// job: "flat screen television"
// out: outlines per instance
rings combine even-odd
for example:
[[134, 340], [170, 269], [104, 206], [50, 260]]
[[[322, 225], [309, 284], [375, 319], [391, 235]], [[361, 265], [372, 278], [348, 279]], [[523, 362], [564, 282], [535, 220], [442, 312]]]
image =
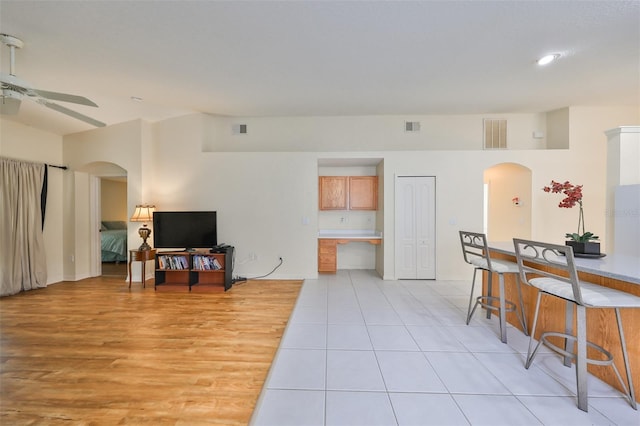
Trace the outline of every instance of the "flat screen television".
[[153, 226], [154, 248], [166, 248], [192, 250], [198, 248], [212, 248], [217, 245], [217, 223], [215, 211], [155, 211], [153, 215]]

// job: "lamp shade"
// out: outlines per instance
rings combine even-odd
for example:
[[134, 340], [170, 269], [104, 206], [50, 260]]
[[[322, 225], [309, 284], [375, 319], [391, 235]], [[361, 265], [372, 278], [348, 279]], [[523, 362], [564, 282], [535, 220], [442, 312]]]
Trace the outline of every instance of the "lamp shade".
[[137, 205], [133, 214], [129, 221], [136, 222], [152, 222], [153, 218], [153, 213], [155, 210], [155, 206], [151, 205]]

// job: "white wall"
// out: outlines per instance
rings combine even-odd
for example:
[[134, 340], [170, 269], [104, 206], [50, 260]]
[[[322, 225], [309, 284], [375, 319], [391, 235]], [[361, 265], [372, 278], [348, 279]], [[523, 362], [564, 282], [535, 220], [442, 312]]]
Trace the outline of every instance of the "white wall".
[[[275, 276], [282, 278], [300, 278], [308, 276], [315, 268], [316, 245], [318, 217], [317, 210], [317, 160], [314, 155], [301, 153], [201, 153], [200, 134], [194, 127], [182, 127], [192, 118], [182, 118], [171, 122], [157, 123], [155, 130], [154, 153], [153, 196], [158, 210], [214, 210], [218, 212], [218, 242], [231, 244], [236, 247], [236, 273], [245, 276], [256, 276], [265, 274], [275, 267], [281, 255], [285, 263]], [[249, 253], [257, 253], [258, 259], [251, 262], [247, 260]], [[308, 224], [302, 223], [305, 217], [310, 219]], [[176, 138], [175, 129], [180, 136]]]
[[564, 108], [548, 112], [547, 111], [546, 118], [547, 132], [546, 136], [547, 142], [546, 147], [549, 149], [565, 149], [569, 148], [569, 139], [570, 135], [569, 124], [569, 108]]
[[[213, 209], [219, 212], [219, 240], [237, 246], [236, 274], [255, 276], [270, 272], [281, 255], [286, 262], [272, 277], [277, 278], [317, 277], [317, 193], [318, 159], [379, 158], [384, 160], [378, 168], [382, 208], [375, 220], [382, 223], [385, 240], [378, 254], [377, 269], [388, 279], [394, 279], [394, 214], [393, 179], [396, 174], [436, 175], [437, 218], [437, 278], [442, 279], [467, 279], [468, 271], [461, 259], [457, 231], [461, 229], [482, 229], [483, 175], [485, 169], [500, 163], [517, 163], [532, 170], [532, 237], [558, 242], [577, 225], [577, 211], [557, 208], [557, 198], [537, 190], [555, 179], [584, 184], [586, 227], [602, 235], [605, 230], [605, 177], [606, 141], [603, 131], [619, 126], [638, 124], [638, 108], [606, 108], [572, 107], [570, 111], [570, 149], [523, 149], [488, 151], [472, 148], [482, 145], [482, 122], [480, 116], [361, 117], [253, 118], [224, 119], [203, 114], [182, 117], [153, 124], [137, 121], [63, 137], [63, 159], [74, 171], [94, 162], [105, 161], [120, 165], [128, 174], [128, 200], [129, 212], [139, 202], [153, 202], [160, 209]], [[76, 234], [89, 232], [78, 228], [83, 221], [73, 219], [88, 194], [74, 193], [74, 177], [59, 198], [70, 205], [68, 218], [73, 221], [74, 233], [65, 226], [65, 257], [85, 249], [87, 238]], [[539, 130], [539, 114], [523, 115], [523, 126], [511, 126], [510, 146], [532, 147], [532, 130]], [[426, 137], [403, 133], [404, 119], [422, 122]], [[11, 156], [5, 147], [22, 152], [27, 160], [35, 159], [41, 144], [27, 151], [3, 140], [3, 155]], [[249, 123], [249, 135], [233, 136], [227, 126], [231, 121]], [[140, 244], [135, 225], [130, 225], [129, 245]], [[16, 132], [21, 140], [22, 134], [31, 135], [31, 129], [21, 126]], [[258, 261], [248, 261], [248, 253], [257, 253]], [[58, 214], [56, 226], [63, 223], [62, 214]], [[58, 253], [60, 249], [50, 248], [48, 252]], [[302, 218], [310, 218], [306, 226]]]
[[[19, 124], [0, 117], [0, 155], [14, 159], [58, 165], [62, 165], [62, 137]], [[49, 168], [48, 181], [47, 207], [45, 217], [44, 238], [47, 261], [47, 284], [58, 282], [63, 279], [63, 231], [62, 227], [63, 207], [63, 178], [70, 172], [55, 168]]]
[[[200, 137], [203, 151], [214, 152], [249, 152], [253, 151], [310, 152], [389, 151], [446, 150], [477, 150], [483, 147], [483, 118], [503, 118], [508, 120], [507, 133], [509, 149], [541, 149], [545, 147], [545, 139], [533, 139], [533, 131], [546, 131], [546, 115], [542, 113], [524, 114], [515, 114], [400, 116], [288, 117], [227, 117], [205, 116], [203, 133]], [[418, 132], [405, 132], [405, 121], [419, 121], [422, 129]], [[233, 124], [246, 124], [248, 132], [244, 134], [232, 134]]]
[[[575, 141], [572, 133], [571, 149], [486, 151], [478, 150], [427, 150], [407, 151], [400, 149], [407, 137], [397, 117], [277, 118], [238, 118], [235, 122], [248, 124], [248, 135], [223, 136], [221, 141], [204, 140], [213, 133], [204, 130], [215, 125], [219, 136], [223, 132], [219, 117], [191, 116], [163, 122], [155, 126], [154, 197], [160, 205], [170, 208], [209, 208], [219, 210], [221, 239], [238, 247], [239, 274], [252, 276], [268, 271], [280, 254], [291, 253], [294, 263], [285, 255], [285, 264], [278, 272], [281, 276], [316, 277], [316, 229], [302, 224], [302, 217], [317, 219], [317, 159], [382, 158], [384, 174], [381, 191], [384, 195], [384, 278], [394, 278], [393, 177], [397, 174], [436, 175], [437, 211], [438, 277], [442, 279], [464, 278], [467, 271], [460, 267], [457, 233], [458, 229], [482, 229], [483, 171], [496, 164], [514, 162], [532, 170], [532, 237], [559, 242], [563, 241], [565, 233], [572, 230], [577, 222], [577, 212], [556, 208], [558, 200], [536, 189], [544, 186], [552, 179], [566, 179], [584, 184], [589, 194], [594, 193], [595, 203], [603, 203], [604, 195], [596, 193], [605, 171], [604, 156], [592, 158], [595, 145], [606, 146], [603, 131], [634, 116], [637, 110], [632, 108], [600, 109], [578, 108], [571, 119], [573, 133], [579, 135]], [[419, 117], [417, 121], [446, 124], [430, 130], [432, 134], [446, 135], [449, 128], [464, 128], [471, 118], [463, 117], [456, 126], [456, 117]], [[533, 132], [524, 125], [520, 133], [510, 139], [526, 146]], [[464, 147], [467, 142], [447, 138], [432, 142], [438, 146]], [[366, 140], [375, 146], [384, 140], [387, 151], [358, 151]], [[479, 129], [465, 132], [476, 133], [476, 146], [481, 146], [481, 120], [473, 117]], [[604, 232], [603, 216], [592, 220], [595, 232]], [[325, 151], [325, 143], [335, 148], [332, 137], [340, 140], [340, 148], [333, 152]], [[248, 253], [257, 253], [258, 262], [245, 262]], [[203, 145], [212, 152], [198, 153]], [[280, 150], [285, 148], [296, 149], [295, 153]], [[354, 126], [354, 122], [368, 125]]]

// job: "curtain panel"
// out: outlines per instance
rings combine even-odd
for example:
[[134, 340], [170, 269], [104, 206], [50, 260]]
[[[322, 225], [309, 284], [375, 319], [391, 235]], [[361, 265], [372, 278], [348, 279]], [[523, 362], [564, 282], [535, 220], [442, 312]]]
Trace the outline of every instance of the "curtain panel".
[[46, 257], [43, 234], [43, 224], [42, 195], [46, 169], [46, 164], [32, 163], [0, 157], [0, 296], [15, 294], [22, 291], [46, 287], [47, 280]]

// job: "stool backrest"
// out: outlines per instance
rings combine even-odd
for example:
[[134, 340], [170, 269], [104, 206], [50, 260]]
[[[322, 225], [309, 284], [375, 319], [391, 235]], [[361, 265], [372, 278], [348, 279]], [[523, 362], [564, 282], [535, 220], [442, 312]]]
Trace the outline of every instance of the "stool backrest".
[[[538, 277], [547, 277], [564, 283], [572, 287], [573, 299], [576, 303], [583, 305], [578, 275], [576, 268], [574, 255], [572, 247], [568, 246], [514, 238], [513, 240], [517, 262], [519, 268], [521, 281], [529, 284], [530, 279]], [[549, 270], [549, 266], [560, 272], [556, 273]]]
[[471, 260], [474, 258], [480, 258], [485, 260], [487, 265], [487, 269], [492, 270], [491, 261], [487, 244], [486, 234], [467, 231], [459, 231], [460, 241], [465, 262], [474, 265], [476, 264]]

